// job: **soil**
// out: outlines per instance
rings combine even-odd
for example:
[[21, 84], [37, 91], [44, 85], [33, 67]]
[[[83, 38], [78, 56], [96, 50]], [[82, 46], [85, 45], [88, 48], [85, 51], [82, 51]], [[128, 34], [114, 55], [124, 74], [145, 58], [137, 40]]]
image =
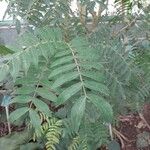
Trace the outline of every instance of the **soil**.
[[[148, 139], [141, 139], [145, 137], [144, 136], [138, 139], [139, 135], [144, 135], [144, 133], [148, 133], [150, 136], [150, 104], [145, 104], [141, 113], [139, 114], [133, 114], [125, 116], [120, 116], [119, 119], [119, 128], [117, 129], [123, 136], [123, 137], [121, 138], [123, 142], [121, 143], [120, 138], [119, 141], [120, 141], [122, 148], [122, 150], [150, 150], [150, 137], [149, 135]], [[137, 147], [138, 144], [137, 143], [140, 139], [140, 141], [145, 140], [147, 140], [145, 146], [141, 147]], [[125, 139], [123, 138], [124, 137], [125, 137]]]

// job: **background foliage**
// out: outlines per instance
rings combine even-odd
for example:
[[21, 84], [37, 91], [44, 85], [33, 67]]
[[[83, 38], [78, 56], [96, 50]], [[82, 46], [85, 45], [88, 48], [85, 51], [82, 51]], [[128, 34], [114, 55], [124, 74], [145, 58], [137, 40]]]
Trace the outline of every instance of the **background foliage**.
[[[9, 93], [4, 93], [12, 97], [9, 105], [15, 105], [15, 110], [9, 115], [9, 121], [15, 124], [25, 124], [27, 128], [33, 130], [33, 140], [45, 146], [49, 150], [57, 149], [80, 150], [96, 149], [104, 144], [109, 144], [111, 133], [110, 127], [115, 125], [118, 115], [134, 111], [139, 112], [142, 104], [148, 101], [150, 88], [149, 85], [149, 53], [150, 36], [149, 31], [149, 6], [143, 7], [142, 2], [136, 3], [132, 3], [129, 1], [116, 1], [116, 8], [119, 9], [116, 16], [108, 16], [107, 12], [108, 4], [106, 1], [77, 1], [78, 11], [74, 13], [71, 9], [71, 1], [29, 0], [31, 1], [16, 0], [18, 1], [10, 1], [6, 13], [11, 14], [16, 22], [16, 27], [19, 32], [20, 26], [18, 15], [25, 21], [27, 28], [25, 32], [21, 34], [15, 45], [11, 46], [11, 55], [9, 50], [2, 46], [1, 51], [5, 58], [0, 64], [0, 81], [5, 85], [4, 79], [8, 79], [13, 82], [9, 88]], [[143, 11], [142, 14], [138, 14], [133, 15], [132, 8], [136, 5]], [[96, 5], [100, 6], [95, 10]], [[101, 14], [106, 11], [105, 15]]]

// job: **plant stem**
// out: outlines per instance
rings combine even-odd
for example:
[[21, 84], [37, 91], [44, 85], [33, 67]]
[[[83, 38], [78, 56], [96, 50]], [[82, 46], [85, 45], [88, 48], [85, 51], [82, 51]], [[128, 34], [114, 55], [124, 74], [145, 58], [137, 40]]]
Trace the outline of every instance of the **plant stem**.
[[112, 126], [113, 125], [109, 124], [109, 132], [111, 139], [112, 141], [113, 139], [113, 135]]
[[9, 110], [8, 106], [5, 106], [6, 115], [8, 128], [9, 134], [11, 134], [11, 129], [9, 119]]

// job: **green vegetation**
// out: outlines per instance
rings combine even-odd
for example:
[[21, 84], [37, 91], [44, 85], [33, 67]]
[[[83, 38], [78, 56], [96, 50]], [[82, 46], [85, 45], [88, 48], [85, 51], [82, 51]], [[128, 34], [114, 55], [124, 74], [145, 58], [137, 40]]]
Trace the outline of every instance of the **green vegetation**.
[[[15, 44], [11, 49], [11, 53], [6, 47], [0, 47], [0, 54], [6, 55], [6, 60], [0, 63], [0, 81], [4, 84], [4, 79], [12, 83], [5, 95], [9, 95], [11, 99], [8, 105], [16, 107], [10, 114], [9, 121], [13, 124], [20, 126], [24, 123], [26, 130], [31, 131], [30, 135], [24, 146], [21, 140], [20, 145], [23, 149], [36, 149], [39, 144], [42, 150], [45, 146], [47, 150], [95, 150], [103, 145], [108, 145], [110, 150], [114, 149], [108, 144], [113, 141], [112, 132], [113, 127], [117, 124], [117, 116], [121, 114], [126, 114], [130, 111], [139, 113], [143, 104], [149, 100], [150, 92], [150, 70], [149, 66], [150, 56], [150, 13], [148, 12], [149, 6], [144, 7], [141, 3], [130, 3], [126, 1], [120, 6], [118, 1], [116, 1], [117, 8], [120, 10], [115, 16], [108, 17], [108, 14], [102, 15], [102, 11], [107, 10], [108, 4], [104, 1], [99, 1], [82, 0], [78, 5], [78, 13], [72, 11], [70, 7], [70, 1], [64, 0], [65, 1], [57, 0], [52, 1], [46, 0], [19, 0], [14, 1], [10, 1], [7, 13], [14, 16], [14, 20], [18, 22], [17, 16], [19, 16], [28, 23], [28, 27], [25, 33], [21, 33]], [[142, 14], [137, 15], [133, 15], [131, 11], [134, 5], [140, 6], [139, 9], [143, 9]], [[97, 2], [99, 8], [96, 13], [94, 9]], [[17, 30], [20, 31], [19, 23], [16, 23]], [[35, 144], [27, 143], [32, 140]], [[36, 148], [29, 148], [30, 146]]]

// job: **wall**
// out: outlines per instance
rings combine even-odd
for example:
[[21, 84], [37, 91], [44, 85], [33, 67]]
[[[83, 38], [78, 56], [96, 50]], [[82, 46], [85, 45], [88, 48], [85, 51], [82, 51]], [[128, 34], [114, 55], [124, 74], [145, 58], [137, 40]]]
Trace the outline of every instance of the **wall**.
[[0, 27], [0, 44], [10, 45], [14, 43], [18, 35], [16, 29], [13, 27], [9, 28], [11, 27], [4, 26], [2, 27]]

